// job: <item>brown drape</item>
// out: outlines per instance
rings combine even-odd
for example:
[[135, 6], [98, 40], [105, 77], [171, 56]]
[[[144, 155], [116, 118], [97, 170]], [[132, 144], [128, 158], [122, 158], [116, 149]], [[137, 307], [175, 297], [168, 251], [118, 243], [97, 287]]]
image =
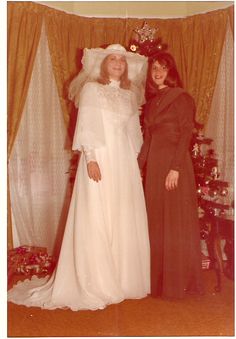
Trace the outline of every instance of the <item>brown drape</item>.
[[[225, 9], [178, 19], [147, 19], [146, 21], [153, 27], [159, 27], [158, 35], [162, 37], [162, 40], [168, 44], [170, 52], [174, 55], [186, 89], [194, 96], [197, 107], [197, 114], [196, 119], [201, 123], [206, 123], [208, 118], [211, 103], [225, 35], [228, 17], [232, 21], [233, 6]], [[45, 13], [50, 51], [52, 58], [54, 71], [66, 123], [69, 121], [70, 109], [70, 105], [67, 99], [67, 85], [71, 78], [79, 69], [76, 59], [79, 54], [80, 49], [87, 47], [97, 47], [105, 44], [118, 43], [128, 46], [129, 40], [132, 34], [133, 29], [142, 26], [144, 20], [140, 19], [134, 19], [86, 18], [68, 14], [52, 9], [48, 9]]]
[[197, 120], [201, 123], [206, 124], [209, 114], [213, 95], [223, 46], [226, 32], [228, 15], [228, 11], [216, 11], [203, 15], [193, 16], [186, 19], [183, 23], [182, 30], [185, 64], [182, 73], [185, 86], [195, 99], [197, 108]]
[[42, 15], [42, 11], [34, 11], [34, 7], [31, 3], [21, 2], [16, 3], [12, 2], [8, 2], [8, 158], [10, 155], [12, 148], [20, 122], [21, 117], [27, 94], [32, 71], [40, 36], [43, 16]]
[[[8, 30], [7, 34], [8, 44], [8, 52], [7, 56], [8, 62], [8, 70], [7, 74], [8, 80], [8, 148], [8, 160], [10, 155], [17, 132], [19, 125], [27, 94], [35, 57], [39, 41], [41, 31], [42, 19], [42, 13], [39, 11], [35, 12], [33, 6], [24, 2], [20, 3], [8, 2], [8, 14], [7, 18]], [[8, 247], [12, 248], [12, 243], [11, 216], [10, 209], [10, 193], [7, 179], [7, 191], [8, 213]]]
[[[133, 30], [138, 27], [142, 27], [144, 19], [122, 18], [88, 18], [70, 14], [31, 2], [8, 2], [8, 157], [9, 157], [19, 125], [32, 71], [33, 64], [38, 44], [43, 19], [45, 20], [46, 28], [53, 68], [65, 122], [68, 128], [73, 114], [73, 105], [67, 100], [67, 89], [70, 81], [80, 69], [81, 52], [84, 47], [97, 47], [113, 43], [119, 43], [128, 47]], [[174, 55], [186, 89], [192, 94], [195, 99], [197, 107], [196, 119], [201, 123], [206, 123], [209, 113], [217, 75], [228, 19], [233, 31], [233, 19], [234, 5], [225, 9], [178, 19], [146, 19], [150, 26], [159, 28], [157, 35], [169, 46], [169, 51]], [[73, 129], [68, 133], [73, 134]]]

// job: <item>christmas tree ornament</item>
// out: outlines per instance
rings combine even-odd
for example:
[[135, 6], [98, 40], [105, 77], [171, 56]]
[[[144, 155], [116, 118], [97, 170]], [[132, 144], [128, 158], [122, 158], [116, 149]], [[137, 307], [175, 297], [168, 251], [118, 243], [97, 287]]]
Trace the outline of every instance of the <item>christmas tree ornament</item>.
[[155, 33], [157, 32], [158, 28], [151, 28], [146, 21], [144, 24], [142, 28], [137, 28], [133, 31], [136, 32], [139, 36], [139, 42], [142, 43], [148, 40], [148, 41], [152, 42], [154, 39]]
[[226, 215], [226, 211], [224, 209], [220, 209], [219, 214], [219, 216], [224, 217]]
[[130, 46], [130, 50], [133, 52], [137, 52], [138, 46], [134, 44], [133, 44], [131, 45]]
[[212, 209], [214, 210], [214, 216], [218, 216], [220, 212], [220, 209], [216, 208]]
[[217, 197], [218, 193], [218, 190], [216, 189], [210, 189], [208, 193], [210, 197], [214, 198]]
[[197, 194], [200, 195], [202, 194], [202, 189], [203, 188], [199, 187], [197, 189]]
[[225, 188], [224, 188], [220, 190], [220, 195], [224, 197], [227, 196], [228, 192], [229, 191]]
[[201, 218], [205, 215], [205, 213], [204, 209], [199, 206], [198, 207], [198, 217]]
[[216, 216], [217, 210], [218, 209], [214, 208], [211, 207], [207, 209], [207, 213], [211, 216]]
[[197, 157], [200, 152], [200, 148], [198, 143], [195, 143], [193, 146], [192, 153], [193, 157]]
[[208, 224], [204, 224], [206, 225], [203, 225], [200, 231], [200, 238], [203, 240], [207, 240], [209, 236], [209, 229]]
[[218, 168], [215, 166], [214, 166], [211, 171], [211, 174], [214, 180], [215, 180], [219, 177]]

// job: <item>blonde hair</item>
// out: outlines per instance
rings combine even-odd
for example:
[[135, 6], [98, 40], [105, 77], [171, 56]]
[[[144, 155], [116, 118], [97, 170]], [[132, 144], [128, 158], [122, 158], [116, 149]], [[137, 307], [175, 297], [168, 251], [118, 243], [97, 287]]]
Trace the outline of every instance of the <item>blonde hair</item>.
[[[108, 75], [107, 65], [108, 59], [110, 55], [107, 55], [103, 60], [100, 67], [100, 75], [98, 79], [97, 80], [100, 84], [104, 84], [105, 85], [110, 83], [109, 74]], [[131, 85], [131, 81], [128, 78], [128, 64], [126, 58], [125, 59], [125, 68], [124, 72], [121, 76], [120, 81], [120, 88], [125, 89], [130, 89]]]

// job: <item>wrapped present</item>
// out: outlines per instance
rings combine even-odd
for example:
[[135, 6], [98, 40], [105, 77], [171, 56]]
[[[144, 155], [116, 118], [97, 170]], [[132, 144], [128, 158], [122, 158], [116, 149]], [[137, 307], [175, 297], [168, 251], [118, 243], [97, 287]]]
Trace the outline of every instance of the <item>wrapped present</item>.
[[55, 265], [55, 260], [52, 256], [48, 255], [46, 247], [42, 247], [30, 246], [25, 245], [9, 250], [8, 253], [8, 276], [16, 273], [28, 275], [39, 274], [48, 274], [54, 269]]
[[40, 247], [24, 245], [10, 250], [8, 252], [9, 255], [15, 254], [19, 254], [32, 253], [47, 253], [47, 251], [46, 247]]

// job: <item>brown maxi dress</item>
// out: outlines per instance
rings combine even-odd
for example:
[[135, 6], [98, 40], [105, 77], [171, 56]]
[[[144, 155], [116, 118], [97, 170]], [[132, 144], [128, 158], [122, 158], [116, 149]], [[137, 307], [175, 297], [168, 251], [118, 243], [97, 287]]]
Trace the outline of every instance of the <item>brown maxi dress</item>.
[[[156, 96], [147, 102], [144, 115], [144, 142], [138, 159], [140, 168], [145, 170], [145, 191], [151, 251], [151, 295], [175, 298], [183, 298], [186, 291], [202, 293], [200, 237], [197, 210], [196, 185], [191, 158], [189, 152], [189, 145], [193, 128], [195, 105], [192, 97], [181, 88], [171, 88], [167, 87], [158, 91]], [[165, 180], [168, 173], [171, 169], [179, 171], [178, 187], [168, 192], [165, 187]]]

